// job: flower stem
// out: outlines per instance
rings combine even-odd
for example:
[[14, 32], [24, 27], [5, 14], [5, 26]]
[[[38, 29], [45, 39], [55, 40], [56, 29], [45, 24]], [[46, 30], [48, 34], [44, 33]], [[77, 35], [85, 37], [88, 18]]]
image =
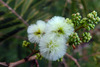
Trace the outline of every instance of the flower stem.
[[83, 24], [82, 26], [81, 26], [76, 29], [75, 28], [75, 32], [82, 28], [84, 28]]

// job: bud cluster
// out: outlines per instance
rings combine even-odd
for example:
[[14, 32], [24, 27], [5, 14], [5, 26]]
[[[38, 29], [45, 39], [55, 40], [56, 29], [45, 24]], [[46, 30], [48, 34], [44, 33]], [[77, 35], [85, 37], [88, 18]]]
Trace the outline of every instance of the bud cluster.
[[67, 23], [68, 23], [73, 26], [75, 24], [73, 24], [71, 19], [67, 18], [66, 19]]
[[56, 61], [61, 62], [63, 61], [63, 57], [62, 57]]
[[36, 59], [42, 60], [43, 57], [38, 53], [35, 55], [37, 56]]
[[71, 45], [75, 44], [73, 45], [78, 45], [82, 42], [79, 37], [77, 33], [73, 33], [73, 34], [69, 36], [69, 44]]
[[30, 44], [30, 42], [24, 41], [23, 42], [22, 46], [24, 47], [28, 47]]
[[72, 21], [74, 24], [74, 26], [78, 26], [80, 22], [81, 18], [81, 17], [80, 13], [75, 13], [77, 14], [72, 14]]
[[100, 18], [97, 16], [97, 12], [95, 11], [92, 12], [87, 15], [87, 18], [84, 18], [79, 22], [82, 23], [87, 30], [89, 30], [94, 29], [95, 25], [98, 24], [99, 20], [100, 22]]
[[92, 37], [89, 32], [84, 32], [82, 35], [82, 41], [85, 42], [89, 42]]

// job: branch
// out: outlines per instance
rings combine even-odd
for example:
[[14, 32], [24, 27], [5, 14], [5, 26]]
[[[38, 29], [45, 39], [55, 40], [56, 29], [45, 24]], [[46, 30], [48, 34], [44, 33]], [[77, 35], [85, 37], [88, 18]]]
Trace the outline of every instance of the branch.
[[48, 67], [52, 67], [52, 61], [49, 61], [48, 63]]
[[[36, 59], [36, 55], [33, 54], [35, 54], [39, 52], [40, 51], [35, 51], [30, 54], [30, 55], [23, 59], [15, 62], [8, 63], [4, 62], [0, 62], [0, 66], [1, 65], [9, 67], [13, 67], [18, 66], [18, 65], [26, 62], [31, 61]], [[37, 61], [36, 62], [37, 67], [39, 67], [39, 65]], [[32, 56], [33, 55], [35, 56]]]
[[39, 64], [37, 60], [36, 59], [34, 60], [35, 62], [36, 67], [39, 67]]
[[0, 62], [0, 66], [1, 65], [9, 67], [15, 67], [23, 63], [30, 61], [35, 60], [36, 56], [36, 55], [29, 57], [29, 59], [27, 60], [23, 59], [16, 62], [9, 63], [9, 64], [5, 62]]
[[66, 54], [67, 58], [68, 57], [75, 62], [78, 67], [81, 67], [78, 62], [77, 59], [76, 59], [67, 53]]
[[3, 1], [1, 0], [0, 1], [5, 7], [6, 7], [14, 14], [19, 18], [17, 19], [20, 19], [26, 26], [30, 26], [29, 25], [20, 15], [7, 4]]
[[25, 37], [17, 35], [12, 36], [18, 39], [27, 40], [28, 40], [27, 37]]
[[64, 58], [63, 59], [62, 63], [64, 64], [64, 67], [68, 67], [68, 66]]
[[5, 62], [0, 62], [0, 65], [4, 66], [8, 66], [9, 65]]

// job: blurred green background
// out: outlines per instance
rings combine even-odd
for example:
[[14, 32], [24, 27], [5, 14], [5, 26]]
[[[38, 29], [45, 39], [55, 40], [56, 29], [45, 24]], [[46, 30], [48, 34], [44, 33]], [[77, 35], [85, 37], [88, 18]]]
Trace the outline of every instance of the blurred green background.
[[[62, 16], [67, 18], [67, 17], [71, 18], [71, 14], [78, 12], [80, 12], [82, 16], [83, 17], [84, 17], [90, 12], [94, 10], [98, 12], [98, 16], [100, 16], [100, 0], [2, 0], [6, 3], [12, 8], [21, 16], [29, 23], [27, 24], [33, 24], [38, 20], [42, 20], [46, 21], [52, 17], [55, 16]], [[23, 48], [22, 46], [22, 42], [25, 40], [27, 40], [27, 26], [20, 20], [9, 10], [4, 5], [0, 3], [0, 62], [12, 62], [17, 61], [26, 57], [27, 56], [31, 53], [27, 48]], [[73, 50], [72, 47], [68, 47], [67, 53], [68, 53], [77, 59], [81, 67], [100, 67], [100, 24], [98, 24], [95, 29], [90, 31], [93, 36], [92, 40], [88, 43], [84, 43], [84, 44], [78, 46], [77, 49]], [[40, 67], [50, 67], [50, 63], [52, 67], [64, 67], [64, 65], [60, 62], [51, 62], [51, 63], [43, 58], [42, 60], [38, 60], [39, 62]], [[65, 60], [68, 67], [77, 67], [75, 63], [70, 59], [65, 56]], [[30, 67], [30, 66], [32, 62], [28, 62], [20, 65], [17, 67]], [[31, 45], [32, 49], [34, 47], [33, 44]], [[2, 67], [1, 65], [0, 67]]]

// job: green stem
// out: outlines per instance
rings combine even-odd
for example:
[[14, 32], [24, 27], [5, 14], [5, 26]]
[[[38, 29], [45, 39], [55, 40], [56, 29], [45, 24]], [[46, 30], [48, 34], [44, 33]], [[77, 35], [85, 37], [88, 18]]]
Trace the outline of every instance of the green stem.
[[29, 47], [31, 46], [26, 47], [31, 50], [33, 53], [33, 50]]
[[75, 32], [82, 28], [84, 28], [83, 24], [82, 26], [81, 26], [76, 29], [75, 28]]

